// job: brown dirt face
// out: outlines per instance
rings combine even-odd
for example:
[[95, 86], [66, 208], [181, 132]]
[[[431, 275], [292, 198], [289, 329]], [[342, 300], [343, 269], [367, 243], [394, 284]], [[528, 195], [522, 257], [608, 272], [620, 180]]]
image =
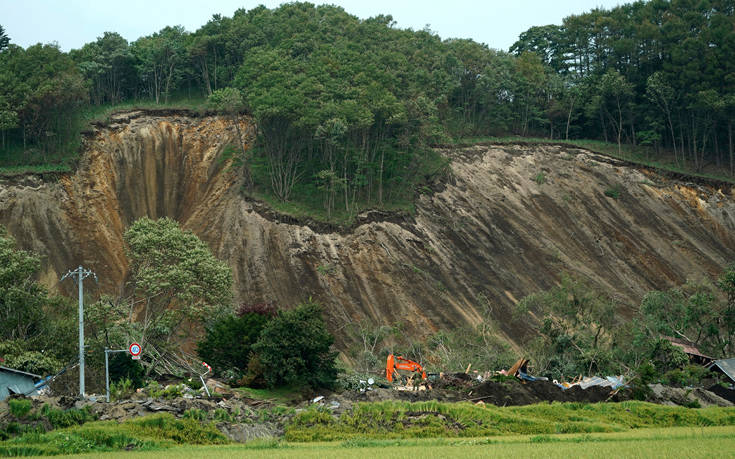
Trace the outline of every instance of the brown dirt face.
[[[488, 145], [441, 151], [452, 159], [450, 181], [435, 186], [436, 193], [417, 197], [413, 216], [367, 212], [348, 230], [280, 216], [241, 195], [238, 177], [216, 158], [235, 138], [235, 130], [224, 118], [138, 112], [126, 115], [88, 135], [78, 171], [49, 183], [30, 178], [0, 183], [0, 221], [24, 248], [35, 250], [45, 257], [43, 281], [52, 288], [72, 288], [58, 285], [59, 274], [80, 264], [93, 268], [100, 277], [99, 292], [117, 293], [128, 271], [121, 234], [137, 217], [172, 217], [206, 241], [216, 255], [232, 266], [236, 301], [250, 304], [266, 302], [288, 307], [311, 296], [325, 306], [330, 327], [344, 352], [354, 340], [348, 325], [366, 319], [378, 324], [403, 324], [406, 335], [419, 339], [441, 330], [475, 326], [488, 303], [502, 338], [514, 345], [534, 327], [533, 316], [512, 320], [513, 306], [524, 296], [555, 285], [564, 271], [583, 278], [618, 298], [624, 316], [648, 290], [669, 288], [691, 277], [716, 276], [735, 256], [735, 200], [731, 187], [669, 178], [575, 148], [549, 145]], [[252, 133], [250, 121], [243, 121], [241, 132]], [[614, 197], [604, 194], [609, 189], [617, 190]]]

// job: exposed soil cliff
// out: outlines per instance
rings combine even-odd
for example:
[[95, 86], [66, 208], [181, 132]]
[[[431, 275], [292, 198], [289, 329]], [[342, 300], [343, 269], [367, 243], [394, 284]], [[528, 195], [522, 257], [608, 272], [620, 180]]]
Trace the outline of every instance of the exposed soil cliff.
[[[653, 172], [633, 168], [583, 150], [559, 146], [478, 146], [442, 151], [452, 158], [452, 177], [432, 194], [418, 197], [415, 216], [364, 214], [350, 231], [330, 232], [328, 227], [300, 226], [241, 196], [238, 178], [217, 157], [234, 140], [235, 130], [227, 120], [214, 116], [133, 112], [117, 116], [112, 123], [89, 135], [78, 172], [49, 183], [29, 176], [0, 185], [0, 220], [23, 246], [45, 255], [43, 281], [56, 287], [60, 274], [81, 263], [94, 269], [100, 277], [100, 290], [116, 292], [127, 270], [121, 236], [128, 224], [142, 216], [175, 218], [206, 241], [218, 257], [228, 261], [234, 272], [236, 300], [247, 303], [271, 301], [285, 307], [311, 295], [326, 306], [331, 328], [344, 344], [346, 323], [368, 318], [378, 323], [405, 323], [410, 333], [423, 334], [476, 321], [486, 303], [499, 322], [509, 324], [511, 305], [527, 294], [551, 287], [565, 270], [582, 276], [618, 296], [623, 307], [637, 303], [648, 289], [672, 287], [692, 276], [717, 275], [727, 263], [735, 260], [735, 192], [731, 189], [664, 178]], [[501, 327], [509, 342], [526, 328], [522, 323]], [[241, 129], [247, 137], [253, 131], [245, 120]]]

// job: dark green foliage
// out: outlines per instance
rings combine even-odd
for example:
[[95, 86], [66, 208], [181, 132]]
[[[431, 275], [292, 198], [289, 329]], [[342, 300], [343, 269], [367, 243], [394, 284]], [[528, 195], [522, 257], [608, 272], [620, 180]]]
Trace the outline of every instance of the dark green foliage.
[[584, 283], [564, 275], [560, 285], [548, 291], [528, 296], [519, 303], [516, 320], [530, 311], [541, 318], [538, 328], [540, 336], [530, 338], [524, 345], [531, 354], [534, 372], [558, 378], [572, 378], [577, 375], [606, 375], [632, 372], [637, 375], [633, 383], [635, 396], [645, 399], [650, 393], [646, 385], [657, 380], [679, 385], [697, 385], [708, 373], [703, 367], [689, 365], [689, 358], [682, 349], [669, 341], [671, 337], [690, 342], [708, 355], [719, 358], [731, 355], [735, 332], [732, 321], [733, 309], [731, 284], [734, 269], [731, 265], [719, 277], [716, 285], [706, 280], [696, 282], [692, 281], [668, 291], [651, 291], [643, 298], [637, 315], [630, 322], [617, 319], [615, 303]]
[[680, 347], [675, 346], [669, 341], [665, 339], [652, 340], [653, 345], [650, 353], [651, 357], [651, 361], [660, 375], [673, 370], [682, 368], [689, 363], [689, 358]]
[[620, 185], [616, 185], [605, 189], [604, 193], [606, 197], [610, 197], [614, 199], [618, 199], [620, 197], [621, 189]]
[[635, 400], [647, 400], [651, 396], [653, 392], [649, 385], [655, 382], [660, 375], [653, 364], [649, 362], [645, 362], [636, 369], [637, 373], [635, 377], [631, 382], [632, 396]]
[[712, 378], [713, 375], [711, 371], [705, 367], [700, 365], [692, 365], [688, 364], [680, 368], [674, 369], [666, 373], [663, 378], [664, 382], [668, 385], [680, 387], [693, 386], [701, 385], [701, 380], [708, 378]]
[[[176, 333], [187, 337], [190, 327], [180, 327], [184, 321], [205, 322], [212, 320], [220, 314], [230, 312], [232, 305], [232, 275], [229, 267], [214, 257], [206, 244], [190, 231], [182, 230], [174, 220], [167, 218], [156, 220], [142, 218], [133, 223], [124, 235], [128, 248], [134, 297], [128, 300], [133, 304], [144, 297], [147, 306], [144, 325], [149, 342], [154, 345], [163, 346], [170, 341], [171, 334]], [[177, 308], [169, 308], [173, 304], [177, 304]]]
[[[14, 145], [25, 150], [32, 146], [38, 149], [35, 161], [46, 162], [51, 160], [49, 156], [67, 150], [68, 144], [78, 142], [79, 136], [77, 121], [82, 107], [87, 103], [87, 92], [84, 79], [68, 54], [62, 52], [57, 45], [44, 45], [38, 44], [25, 49], [12, 45], [0, 54], [0, 110], [11, 111], [16, 122], [0, 125], [4, 140], [7, 131]], [[21, 162], [26, 164], [34, 158], [22, 158]], [[30, 152], [24, 154], [31, 156]]]
[[60, 369], [61, 363], [73, 355], [73, 342], [67, 338], [75, 326], [72, 308], [69, 301], [62, 297], [50, 297], [46, 289], [35, 280], [40, 268], [40, 258], [36, 254], [18, 249], [13, 238], [9, 236], [4, 228], [0, 226], [0, 353], [6, 360], [5, 365], [22, 370], [38, 374], [52, 373]]
[[272, 387], [280, 385], [307, 386], [314, 388], [333, 386], [336, 380], [337, 372], [335, 365], [336, 352], [330, 350], [335, 339], [328, 331], [321, 314], [322, 310], [320, 306], [312, 301], [307, 301], [290, 310], [281, 312], [266, 325], [259, 339], [253, 348], [263, 366], [263, 371], [266, 382]]
[[8, 47], [10, 40], [6, 33], [5, 33], [4, 29], [0, 24], [0, 52], [1, 52], [6, 48]]
[[735, 266], [730, 265], [721, 275], [715, 285], [708, 280], [690, 281], [680, 287], [665, 291], [652, 291], [645, 296], [641, 304], [640, 311], [649, 329], [658, 333], [692, 342], [704, 352], [716, 357], [727, 357], [735, 351], [735, 301], [733, 301], [733, 279], [735, 279]]
[[110, 379], [112, 382], [125, 380], [129, 381], [131, 388], [137, 388], [142, 387], [144, 383], [145, 370], [139, 362], [131, 359], [129, 355], [124, 353], [115, 353], [109, 355], [109, 369]]
[[14, 46], [0, 29], [0, 123], [5, 161], [18, 164], [51, 163], [68, 170], [70, 157], [79, 144], [77, 120], [86, 106], [150, 99], [162, 104], [179, 92], [199, 98], [212, 96], [217, 109], [235, 118], [242, 112], [252, 112], [258, 127], [256, 147], [241, 156], [248, 192], [283, 203], [294, 200], [314, 214], [323, 211], [328, 219], [348, 218], [366, 207], [387, 206], [409, 200], [428, 161], [427, 145], [451, 138], [511, 134], [544, 136], [552, 139], [593, 138], [617, 143], [620, 156], [623, 144], [647, 144], [647, 155], [673, 155], [673, 166], [699, 170], [711, 163], [735, 173], [732, 133], [735, 103], [733, 7], [728, 1], [694, 2], [679, 0], [628, 3], [608, 10], [600, 8], [565, 18], [562, 25], [535, 26], [520, 35], [508, 54], [470, 40], [442, 39], [428, 30], [397, 29], [391, 16], [382, 15], [362, 20], [335, 6], [291, 2], [276, 8], [238, 9], [232, 17], [216, 15], [193, 34], [171, 25], [131, 43], [112, 31], [66, 55], [54, 45]]
[[26, 340], [38, 333], [44, 314], [43, 307], [47, 301], [47, 296], [45, 288], [35, 281], [34, 276], [40, 269], [40, 258], [35, 254], [22, 250], [16, 249], [14, 239], [8, 235], [6, 229], [0, 226], [0, 318], [0, 340]]
[[251, 355], [252, 348], [269, 319], [266, 315], [254, 313], [247, 313], [240, 316], [226, 316], [208, 327], [204, 339], [197, 344], [197, 354], [204, 360], [212, 366], [216, 374], [221, 374], [227, 370], [234, 369], [241, 374], [247, 370]]

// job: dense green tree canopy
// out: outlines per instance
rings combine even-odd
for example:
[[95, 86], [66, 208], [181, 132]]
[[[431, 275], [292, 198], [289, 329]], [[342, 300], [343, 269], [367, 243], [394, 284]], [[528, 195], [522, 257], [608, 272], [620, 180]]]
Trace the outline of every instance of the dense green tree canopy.
[[735, 142], [732, 137], [735, 114], [735, 24], [732, 0], [654, 0], [633, 2], [608, 10], [598, 8], [565, 18], [561, 25], [538, 25], [522, 33], [508, 54], [470, 40], [442, 39], [430, 30], [397, 29], [390, 15], [359, 19], [337, 6], [290, 2], [277, 8], [238, 9], [231, 17], [216, 15], [194, 33], [173, 25], [129, 43], [111, 31], [67, 55], [51, 45], [34, 45], [25, 50], [10, 44], [0, 54], [0, 131], [5, 147], [31, 151], [38, 146], [46, 153], [72, 148], [75, 115], [86, 103], [105, 104], [141, 99], [163, 103], [182, 94], [238, 100], [236, 111], [250, 112], [258, 123], [255, 147], [243, 157], [248, 193], [261, 193], [282, 201], [299, 200], [322, 206], [329, 219], [335, 213], [352, 215], [364, 208], [409, 199], [417, 180], [436, 160], [426, 147], [452, 138], [513, 134], [559, 138], [594, 138], [622, 144], [646, 144], [663, 153], [672, 152], [678, 165], [700, 170], [712, 163], [735, 174]]

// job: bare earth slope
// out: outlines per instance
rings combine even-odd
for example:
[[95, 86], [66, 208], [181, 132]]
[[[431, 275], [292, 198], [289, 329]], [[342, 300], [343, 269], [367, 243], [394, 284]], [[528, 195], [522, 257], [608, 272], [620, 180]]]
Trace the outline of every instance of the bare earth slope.
[[[36, 250], [46, 257], [44, 281], [54, 288], [61, 273], [81, 263], [94, 269], [100, 277], [100, 291], [117, 292], [127, 270], [121, 234], [132, 221], [142, 216], [175, 218], [206, 241], [218, 257], [228, 261], [233, 270], [237, 300], [246, 304], [271, 300], [284, 308], [310, 296], [324, 304], [340, 346], [348, 341], [344, 325], [367, 318], [386, 325], [401, 322], [416, 336], [473, 323], [487, 303], [498, 321], [508, 324], [512, 305], [523, 296], [554, 285], [564, 271], [582, 276], [619, 297], [622, 306], [636, 304], [647, 290], [674, 286], [692, 276], [717, 275], [726, 264], [735, 260], [735, 190], [672, 180], [581, 150], [558, 146], [477, 146], [443, 152], [452, 158], [452, 177], [433, 194], [419, 196], [414, 216], [401, 217], [364, 214], [354, 228], [337, 232], [296, 224], [242, 197], [238, 180], [216, 157], [229, 144], [234, 143], [234, 129], [222, 118], [181, 113], [132, 113], [124, 114], [89, 137], [78, 172], [51, 182], [29, 177], [0, 184], [0, 220], [25, 248]], [[508, 340], [528, 329], [524, 324], [502, 326]], [[247, 121], [241, 129], [247, 137], [253, 131]]]

